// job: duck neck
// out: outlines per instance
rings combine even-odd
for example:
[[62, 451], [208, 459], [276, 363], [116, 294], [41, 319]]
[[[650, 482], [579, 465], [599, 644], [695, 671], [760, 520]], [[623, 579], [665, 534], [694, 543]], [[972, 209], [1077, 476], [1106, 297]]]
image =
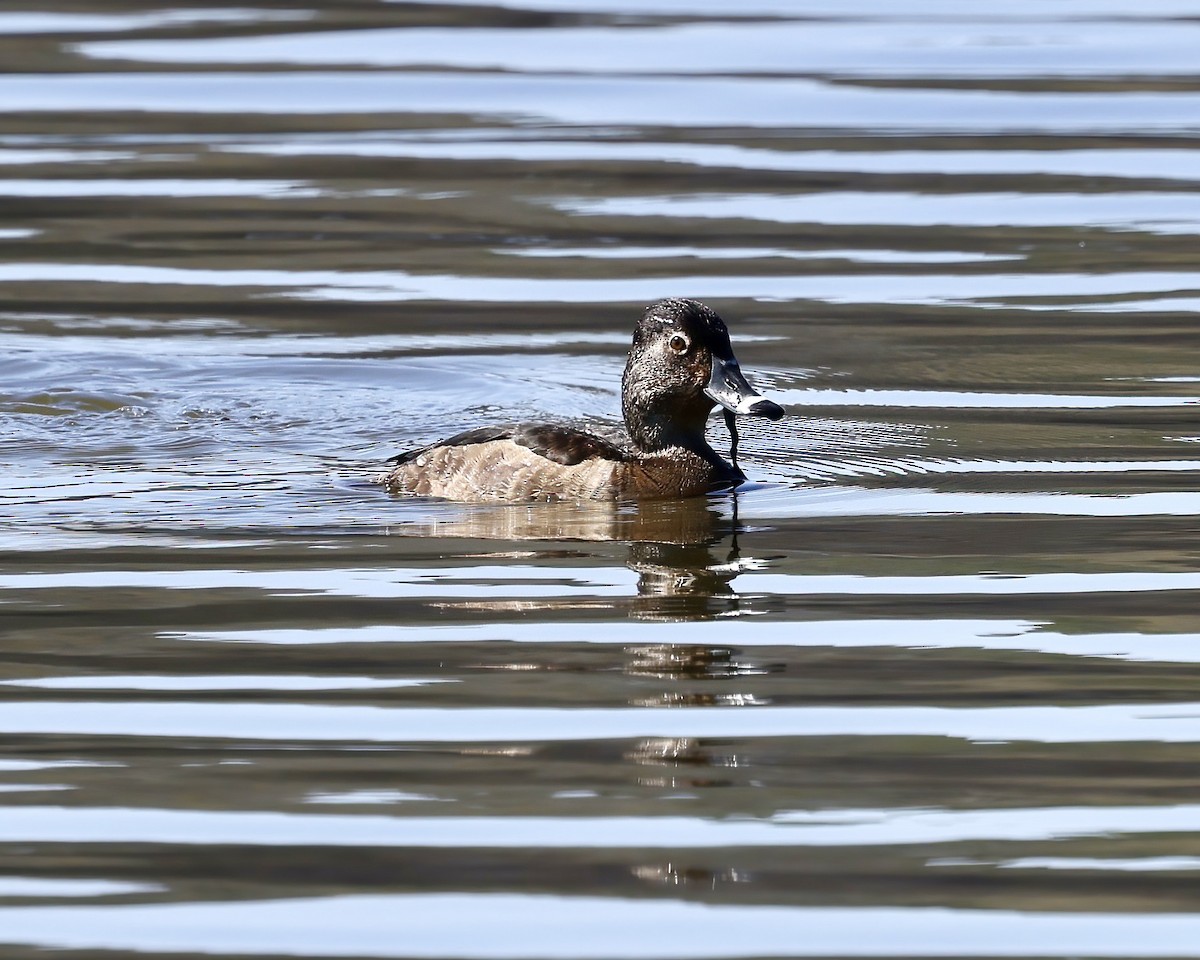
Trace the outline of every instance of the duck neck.
[[660, 398], [653, 404], [638, 403], [638, 397], [625, 394], [623, 401], [623, 411], [626, 428], [635, 447], [642, 453], [655, 453], [674, 448], [681, 448], [692, 452], [713, 463], [724, 463], [705, 439], [705, 423], [712, 404], [708, 401], [674, 404], [668, 402], [670, 398]]

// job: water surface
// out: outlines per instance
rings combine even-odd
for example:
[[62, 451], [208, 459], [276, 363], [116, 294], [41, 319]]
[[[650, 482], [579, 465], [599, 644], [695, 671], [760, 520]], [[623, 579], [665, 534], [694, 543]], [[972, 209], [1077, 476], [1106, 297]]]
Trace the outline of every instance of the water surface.
[[[1200, 818], [1195, 789], [1200, 733], [1200, 437], [1194, 327], [1200, 305], [1196, 7], [1181, 0], [1024, 2], [989, 12], [945, 2], [518, 0], [503, 5], [314, 2], [243, 7], [43, 4], [0, 13], [0, 454], [8, 479], [0, 493], [0, 955], [334, 957], [1200, 957]], [[388, 496], [369, 481], [389, 455], [471, 426], [524, 417], [616, 424], [625, 344], [642, 306], [666, 295], [705, 298], [728, 319], [743, 367], [791, 416], [742, 427], [743, 490], [687, 503], [464, 505]]]

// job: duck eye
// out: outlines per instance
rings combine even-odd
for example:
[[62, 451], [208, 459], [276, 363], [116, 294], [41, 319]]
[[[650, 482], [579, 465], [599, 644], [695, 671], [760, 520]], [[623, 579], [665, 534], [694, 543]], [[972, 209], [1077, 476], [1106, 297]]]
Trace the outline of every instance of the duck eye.
[[681, 355], [686, 353], [690, 347], [690, 342], [686, 337], [680, 334], [675, 334], [670, 338], [669, 345], [674, 352]]

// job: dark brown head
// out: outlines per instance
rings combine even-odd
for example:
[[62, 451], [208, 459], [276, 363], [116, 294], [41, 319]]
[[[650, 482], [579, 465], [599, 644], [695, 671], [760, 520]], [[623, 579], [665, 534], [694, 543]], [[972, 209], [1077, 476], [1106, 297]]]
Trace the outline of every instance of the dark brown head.
[[642, 450], [653, 451], [676, 445], [692, 449], [708, 449], [704, 439], [704, 424], [711, 409], [718, 404], [735, 414], [767, 417], [773, 421], [783, 416], [783, 408], [761, 396], [742, 376], [724, 322], [711, 308], [693, 299], [667, 299], [649, 306], [636, 328], [622, 382], [623, 414], [631, 438]]

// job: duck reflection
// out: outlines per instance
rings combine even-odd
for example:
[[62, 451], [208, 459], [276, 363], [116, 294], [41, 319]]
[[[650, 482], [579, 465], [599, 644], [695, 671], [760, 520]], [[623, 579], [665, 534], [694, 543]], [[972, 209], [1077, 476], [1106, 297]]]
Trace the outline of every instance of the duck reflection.
[[[736, 493], [719, 498], [640, 502], [623, 504], [589, 503], [545, 503], [513, 506], [456, 508], [453, 514], [444, 518], [426, 518], [391, 529], [392, 534], [447, 539], [480, 539], [490, 541], [604, 541], [624, 544], [627, 549], [626, 566], [638, 575], [637, 592], [630, 605], [630, 616], [640, 620], [682, 622], [737, 616], [743, 612], [743, 602], [732, 586], [733, 579], [760, 562], [742, 555]], [[515, 605], [526, 612], [550, 607], [562, 610], [562, 598], [547, 601], [497, 598], [470, 603], [475, 608], [512, 613]], [[706, 661], [720, 659], [722, 652], [704, 648]], [[549, 556], [545, 551], [513, 553], [508, 556]], [[672, 656], [677, 656], [678, 645], [671, 644]], [[555, 552], [560, 556], [570, 556], [569, 550]]]
[[696, 886], [713, 890], [722, 885], [747, 883], [754, 879], [749, 871], [733, 867], [729, 867], [716, 870], [703, 867], [681, 865], [671, 861], [663, 863], [639, 865], [633, 868], [631, 872], [637, 879], [650, 884], [676, 887], [685, 886]]
[[633, 604], [633, 615], [639, 619], [681, 621], [736, 615], [740, 609], [740, 600], [731, 583], [745, 568], [740, 561], [737, 532], [735, 528], [725, 540], [714, 532], [711, 540], [699, 543], [631, 542], [627, 565], [638, 574], [638, 595]]
[[[697, 634], [688, 625], [757, 613], [758, 596], [740, 597], [733, 583], [743, 572], [764, 566], [762, 559], [747, 555], [736, 495], [615, 505], [552, 503], [534, 505], [426, 505], [425, 509], [445, 510], [442, 518], [433, 520], [427, 511], [418, 521], [393, 532], [432, 538], [431, 545], [454, 554], [439, 561], [454, 563], [469, 557], [496, 563], [502, 557], [522, 565], [535, 564], [537, 574], [553, 582], [579, 577], [581, 564], [589, 567], [595, 583], [616, 588], [614, 596], [603, 591], [553, 590], [545, 597], [494, 596], [455, 598], [443, 604], [449, 615], [461, 615], [466, 610], [499, 620], [517, 613], [552, 626], [566, 614], [559, 640], [554, 646], [509, 645], [473, 666], [514, 675], [537, 674], [549, 681], [535, 693], [563, 702], [574, 692], [593, 703], [669, 709], [746, 707], [764, 702], [752, 692], [748, 679], [779, 668], [769, 663], [754, 663], [732, 647], [686, 642]], [[586, 783], [600, 795], [609, 790], [632, 796], [656, 796], [677, 804], [715, 791], [744, 789], [752, 762], [737, 743], [700, 737], [639, 735], [605, 748], [590, 748], [577, 756], [575, 746], [534, 744], [531, 756], [546, 764], [565, 757], [572, 764], [587, 762], [591, 749], [617, 749], [598, 786]], [[749, 872], [731, 865], [639, 860], [626, 865], [632, 877], [641, 884], [713, 887], [752, 880]], [[623, 612], [635, 620], [662, 623], [663, 629], [638, 630], [628, 632], [642, 641], [621, 646], [573, 644], [570, 627], [578, 618], [592, 626], [594, 613], [602, 623]], [[615, 562], [636, 574], [636, 588], [627, 579], [610, 577]], [[509, 687], [507, 704], [526, 696], [523, 679]], [[585, 547], [584, 541], [612, 545]]]
[[[636, 594], [614, 601], [613, 597], [459, 599], [446, 606], [460, 612], [467, 608], [493, 614], [552, 613], [626, 605], [629, 616], [637, 620], [685, 625], [662, 633], [663, 642], [625, 646], [619, 670], [628, 677], [657, 682], [633, 684], [638, 693], [627, 701], [634, 707], [758, 706], [762, 700], [725, 682], [768, 672], [773, 668], [744, 660], [736, 649], [684, 642], [687, 623], [743, 616], [752, 612], [732, 584], [741, 573], [762, 566], [762, 560], [743, 554], [745, 534], [738, 517], [736, 493], [716, 498], [644, 502], [620, 505], [555, 503], [494, 507], [452, 507], [453, 513], [444, 519], [425, 518], [394, 532], [420, 536], [510, 542], [502, 555], [518, 560], [544, 561], [546, 576], [554, 577], [556, 561], [585, 555], [570, 542], [593, 541], [619, 543], [626, 567], [637, 574]], [[624, 756], [635, 767], [638, 786], [667, 790], [691, 790], [729, 785], [727, 770], [742, 764], [728, 749], [688, 738], [647, 738], [630, 745]], [[560, 664], [536, 659], [525, 662], [504, 664], [503, 669], [545, 671], [562, 669]], [[544, 541], [541, 549], [514, 549], [513, 541]], [[479, 555], [497, 559], [495, 550]]]

